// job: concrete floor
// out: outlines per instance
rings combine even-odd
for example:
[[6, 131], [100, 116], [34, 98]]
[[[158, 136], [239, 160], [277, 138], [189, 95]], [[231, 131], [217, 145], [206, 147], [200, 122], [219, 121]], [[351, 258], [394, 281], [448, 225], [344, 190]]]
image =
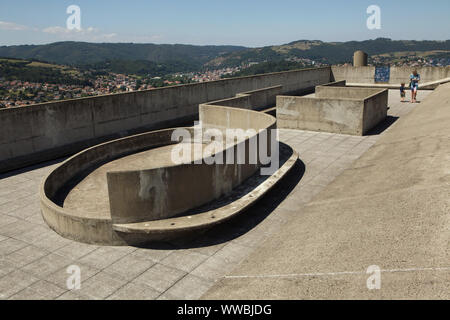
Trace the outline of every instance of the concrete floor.
[[[198, 299], [222, 277], [230, 273], [247, 257], [299, 213], [300, 209], [371, 147], [383, 134], [384, 127], [364, 137], [293, 130], [279, 130], [280, 140], [289, 144], [299, 152], [302, 161], [292, 176], [274, 189], [248, 212], [227, 224], [214, 229], [199, 238], [186, 243], [167, 243], [145, 248], [127, 247], [103, 247], [79, 243], [62, 238], [47, 227], [39, 212], [38, 186], [42, 178], [57, 165], [58, 161], [24, 169], [0, 176], [0, 299]], [[397, 118], [405, 115], [418, 105], [407, 103], [399, 103], [398, 91], [390, 91], [390, 116], [385, 124], [392, 124]], [[81, 268], [81, 289], [72, 291], [67, 288], [66, 281], [69, 276], [66, 268], [72, 264]], [[423, 100], [430, 92], [422, 90], [418, 97]]]
[[450, 299], [450, 190], [450, 85], [440, 87], [418, 107], [383, 134], [371, 148], [313, 199], [299, 210], [296, 194], [302, 191], [301, 185], [279, 207], [292, 211], [291, 218], [278, 233], [274, 234], [231, 273], [222, 279], [201, 298], [208, 299], [430, 299]]
[[[72, 189], [70, 191], [64, 200], [63, 207], [77, 213], [82, 216], [101, 218], [110, 217], [110, 207], [107, 182], [106, 173], [110, 171], [121, 171], [132, 170], [138, 168], [142, 168], [151, 169], [173, 164], [171, 161], [171, 152], [175, 145], [168, 145], [129, 155], [115, 160], [102, 165], [89, 174]], [[195, 143], [191, 145], [192, 154], [192, 159], [196, 159], [201, 153], [196, 151]]]

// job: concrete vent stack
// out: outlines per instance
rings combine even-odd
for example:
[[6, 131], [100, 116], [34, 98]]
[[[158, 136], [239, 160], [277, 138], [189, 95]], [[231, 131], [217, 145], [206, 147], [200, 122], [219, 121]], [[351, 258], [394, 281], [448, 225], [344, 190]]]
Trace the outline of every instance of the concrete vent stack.
[[354, 67], [368, 66], [368, 57], [367, 53], [364, 52], [359, 50], [354, 53], [353, 63]]

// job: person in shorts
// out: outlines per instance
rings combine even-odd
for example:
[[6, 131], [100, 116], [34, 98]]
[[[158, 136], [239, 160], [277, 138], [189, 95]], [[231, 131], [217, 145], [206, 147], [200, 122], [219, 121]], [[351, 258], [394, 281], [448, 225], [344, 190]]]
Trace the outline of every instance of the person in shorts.
[[419, 86], [420, 76], [417, 71], [418, 70], [414, 70], [412, 74], [410, 76], [411, 97], [411, 101], [412, 103], [416, 103], [417, 101], [417, 93]]
[[401, 83], [400, 91], [401, 101], [402, 102], [406, 101], [405, 100], [406, 92], [405, 83]]

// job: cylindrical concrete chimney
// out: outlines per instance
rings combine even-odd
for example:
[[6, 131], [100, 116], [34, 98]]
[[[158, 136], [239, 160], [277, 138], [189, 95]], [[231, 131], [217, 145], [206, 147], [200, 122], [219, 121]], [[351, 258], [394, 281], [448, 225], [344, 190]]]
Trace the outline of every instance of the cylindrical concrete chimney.
[[368, 57], [367, 53], [364, 52], [359, 50], [354, 53], [353, 62], [353, 66], [356, 67], [367, 66], [368, 64]]

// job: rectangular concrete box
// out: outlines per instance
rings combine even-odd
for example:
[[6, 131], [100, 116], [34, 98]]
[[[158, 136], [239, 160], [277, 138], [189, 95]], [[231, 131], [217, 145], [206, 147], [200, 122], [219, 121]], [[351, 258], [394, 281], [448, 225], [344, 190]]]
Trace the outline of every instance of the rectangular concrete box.
[[363, 135], [373, 128], [379, 123], [385, 119], [387, 115], [388, 97], [388, 89], [355, 88], [328, 86], [317, 86], [315, 96], [297, 97], [299, 96], [277, 96], [277, 118], [278, 128], [298, 129], [356, 135]]

